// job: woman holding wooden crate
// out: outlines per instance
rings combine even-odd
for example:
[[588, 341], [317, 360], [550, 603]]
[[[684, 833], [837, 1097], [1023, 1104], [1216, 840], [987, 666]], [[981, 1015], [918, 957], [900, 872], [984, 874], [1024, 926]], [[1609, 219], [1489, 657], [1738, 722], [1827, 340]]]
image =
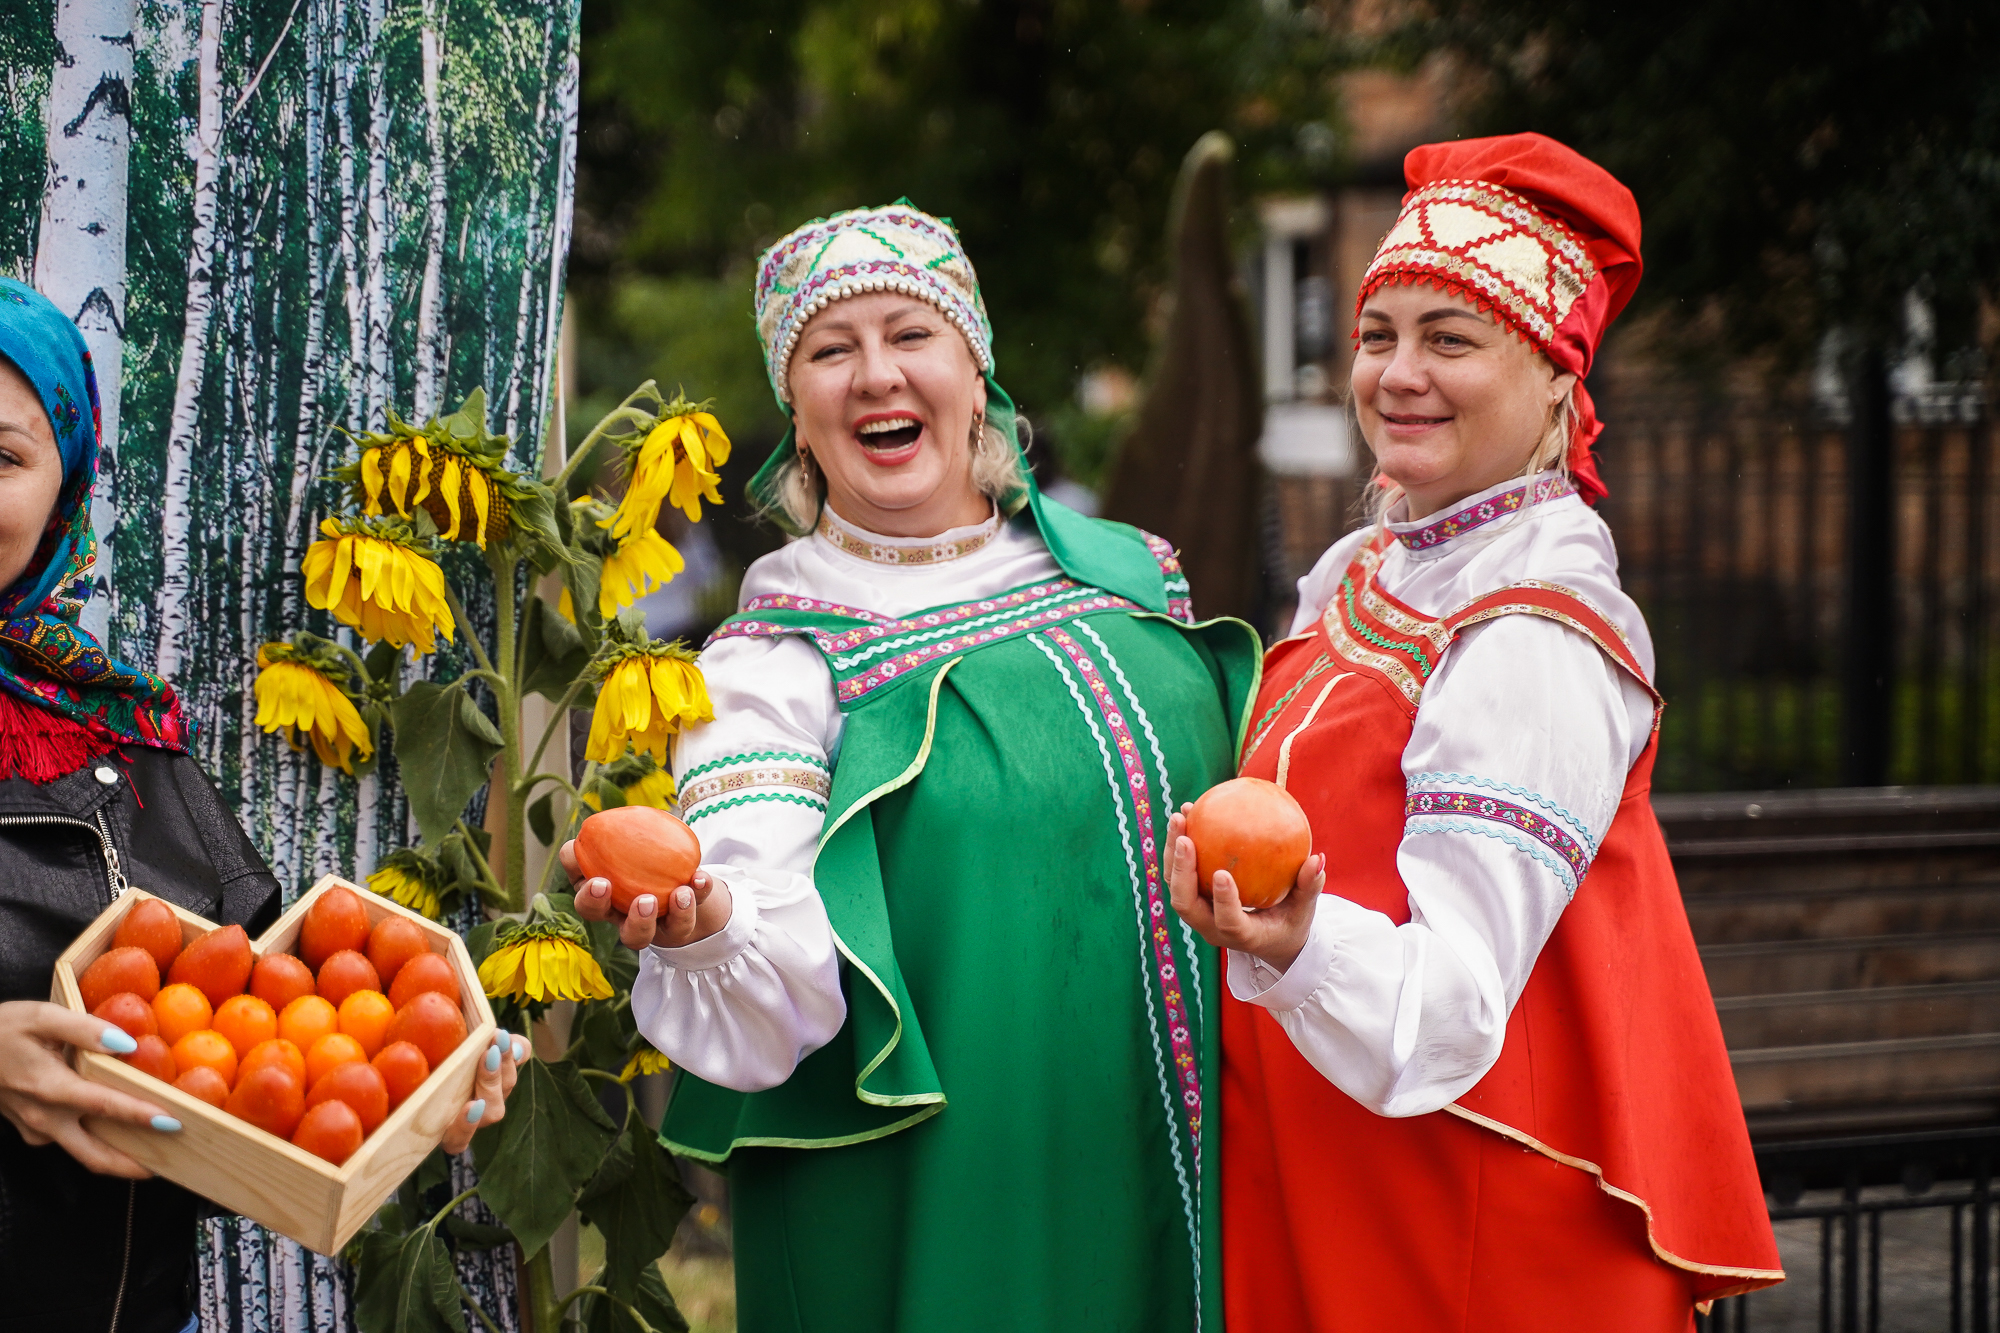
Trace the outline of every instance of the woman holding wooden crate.
[[1174, 905], [1227, 955], [1222, 1091], [1225, 1280], [1231, 1333], [1353, 1329], [1688, 1331], [1698, 1305], [1783, 1279], [1718, 1024], [1649, 797], [1659, 704], [1645, 619], [1619, 586], [1612, 535], [1588, 505], [1604, 493], [1589, 452], [1599, 428], [1583, 380], [1599, 341], [1640, 280], [1639, 214], [1631, 193], [1599, 167], [1552, 140], [1528, 134], [1419, 147], [1406, 160], [1409, 195], [1360, 284], [1351, 401], [1376, 463], [1376, 520], [1339, 541], [1302, 581], [1293, 635], [1270, 651], [1240, 770], [1290, 790], [1310, 818], [1315, 856], [1284, 903], [1246, 913], [1225, 874], [1199, 896], [1191, 841], [1174, 828]]
[[[279, 885], [188, 750], [188, 727], [171, 684], [113, 659], [77, 621], [92, 591], [95, 548], [89, 506], [99, 458], [97, 386], [88, 351], [74, 324], [31, 287], [0, 278], [0, 1117], [0, 1332], [82, 1328], [128, 1333], [176, 1333], [194, 1327], [197, 1199], [91, 1133], [84, 1117], [122, 1120], [170, 1135], [182, 1127], [159, 1108], [76, 1075], [62, 1057], [67, 1045], [119, 1056], [135, 1049], [134, 1038], [103, 1020], [47, 1002], [56, 957], [130, 884], [213, 921], [257, 933], [278, 914]], [[514, 1076], [513, 1052], [495, 1050], [465, 1117], [445, 1140], [447, 1151], [462, 1151], [478, 1124], [499, 1119]]]

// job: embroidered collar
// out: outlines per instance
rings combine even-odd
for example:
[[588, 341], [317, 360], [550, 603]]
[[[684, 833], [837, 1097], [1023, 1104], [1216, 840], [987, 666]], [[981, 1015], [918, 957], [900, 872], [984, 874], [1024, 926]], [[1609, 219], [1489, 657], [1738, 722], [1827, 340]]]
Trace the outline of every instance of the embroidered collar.
[[983, 523], [951, 529], [931, 537], [899, 538], [866, 532], [839, 518], [830, 506], [823, 506], [816, 534], [842, 552], [872, 563], [901, 566], [940, 564], [968, 556], [987, 546], [1000, 532], [1000, 520], [997, 508]]
[[1548, 472], [1525, 481], [1508, 481], [1468, 499], [1449, 513], [1413, 522], [1388, 522], [1383, 526], [1408, 550], [1417, 556], [1439, 551], [1451, 541], [1488, 526], [1504, 517], [1577, 493], [1569, 478], [1558, 472]]

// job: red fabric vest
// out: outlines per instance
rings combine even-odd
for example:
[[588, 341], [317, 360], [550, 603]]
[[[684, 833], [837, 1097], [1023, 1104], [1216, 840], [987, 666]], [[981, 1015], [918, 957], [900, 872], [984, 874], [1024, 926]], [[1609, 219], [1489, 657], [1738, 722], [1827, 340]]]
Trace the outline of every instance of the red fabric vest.
[[[1722, 1034], [1648, 792], [1658, 732], [1630, 771], [1615, 819], [1512, 1010], [1498, 1063], [1450, 1109], [1396, 1120], [1366, 1111], [1305, 1062], [1267, 1010], [1223, 996], [1222, 1149], [1225, 1290], [1231, 1333], [1313, 1329], [1688, 1328], [1694, 1305], [1783, 1280]], [[1584, 635], [1644, 685], [1646, 678], [1617, 630], [1570, 591], [1532, 582], [1502, 588], [1439, 620], [1402, 605], [1374, 583], [1386, 535], [1362, 548], [1317, 628], [1272, 648], [1240, 771], [1282, 783], [1301, 802], [1328, 863], [1326, 889], [1406, 924], [1411, 912], [1396, 861], [1407, 809], [1402, 759], [1425, 682], [1461, 628], [1508, 613], [1547, 616]], [[1447, 807], [1470, 818], [1504, 821], [1563, 855], [1568, 837], [1527, 809], [1470, 786]]]

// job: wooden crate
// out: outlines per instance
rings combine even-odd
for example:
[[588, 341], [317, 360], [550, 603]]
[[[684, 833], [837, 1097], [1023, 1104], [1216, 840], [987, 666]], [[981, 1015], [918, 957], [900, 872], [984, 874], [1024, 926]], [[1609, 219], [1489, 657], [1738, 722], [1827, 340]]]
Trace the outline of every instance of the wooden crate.
[[[117, 1060], [97, 1052], [75, 1051], [73, 1063], [81, 1075], [161, 1107], [184, 1125], [177, 1135], [92, 1116], [86, 1122], [91, 1131], [158, 1174], [325, 1255], [335, 1255], [440, 1140], [471, 1096], [478, 1065], [496, 1032], [495, 1020], [463, 942], [455, 933], [355, 884], [327, 875], [251, 945], [254, 957], [293, 951], [304, 913], [321, 894], [338, 885], [354, 890], [365, 905], [371, 925], [389, 915], [401, 915], [415, 922], [458, 973], [468, 1039], [339, 1167]], [[77, 976], [111, 946], [118, 923], [136, 903], [152, 895], [129, 888], [57, 959], [52, 1000], [83, 1011]], [[184, 945], [218, 928], [169, 902], [182, 924]]]

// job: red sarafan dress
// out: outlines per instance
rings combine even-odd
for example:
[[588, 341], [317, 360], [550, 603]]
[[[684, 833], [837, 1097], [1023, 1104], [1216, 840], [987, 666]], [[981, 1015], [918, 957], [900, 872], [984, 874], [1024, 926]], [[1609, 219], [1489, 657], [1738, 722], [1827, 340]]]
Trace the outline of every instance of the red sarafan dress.
[[[1697, 1304], [1783, 1280], [1719, 1025], [1649, 796], [1658, 711], [1644, 663], [1594, 600], [1544, 574], [1586, 570], [1594, 596], [1644, 633], [1635, 608], [1617, 592], [1609, 535], [1558, 473], [1521, 485], [1497, 488], [1429, 525], [1395, 525], [1339, 543], [1314, 575], [1327, 601], [1311, 627], [1271, 649], [1241, 772], [1282, 783], [1306, 811], [1329, 874], [1306, 953], [1258, 999], [1251, 959], [1233, 953], [1223, 1009], [1222, 1146], [1225, 1293], [1230, 1333], [1356, 1330], [1687, 1330]], [[1453, 663], [1467, 637], [1505, 624], [1507, 640], [1599, 671], [1594, 697], [1627, 700], [1636, 754], [1619, 793], [1612, 765], [1593, 818], [1515, 782], [1472, 771], [1414, 771], [1412, 730], [1434, 677], [1489, 670], [1495, 652]], [[1478, 1047], [1476, 1014], [1446, 1013], [1387, 974], [1466, 970], [1465, 994], [1504, 991], [1509, 956], [1527, 976], [1511, 1006], [1494, 1005], [1488, 1040], [1505, 1033], [1490, 1064], [1457, 1074], [1424, 1043]], [[1487, 732], [1466, 753], [1503, 758], [1538, 751], [1503, 705], [1509, 690], [1532, 696], [1541, 677], [1534, 661], [1501, 660], [1517, 679], [1486, 709], [1452, 723]], [[1466, 941], [1489, 897], [1541, 893], [1554, 923], [1543, 940]], [[1405, 604], [1382, 586], [1385, 560], [1407, 587], [1487, 591], [1444, 609]], [[1347, 990], [1398, 997], [1379, 1032], [1340, 1011]], [[1427, 925], [1423, 899], [1404, 869], [1435, 887]]]

